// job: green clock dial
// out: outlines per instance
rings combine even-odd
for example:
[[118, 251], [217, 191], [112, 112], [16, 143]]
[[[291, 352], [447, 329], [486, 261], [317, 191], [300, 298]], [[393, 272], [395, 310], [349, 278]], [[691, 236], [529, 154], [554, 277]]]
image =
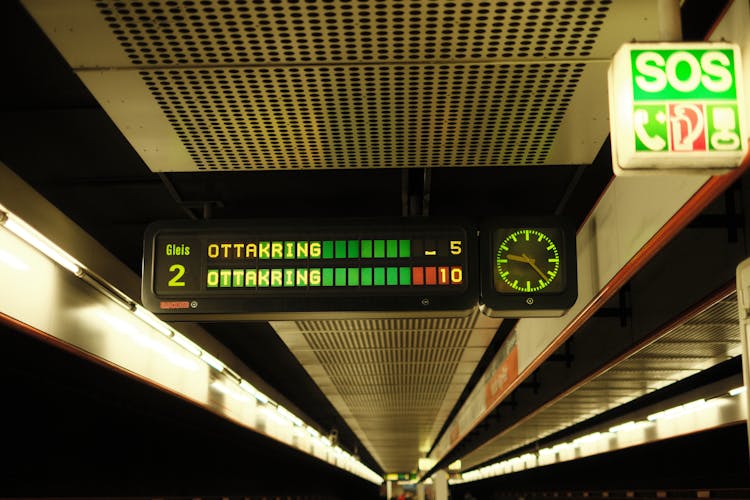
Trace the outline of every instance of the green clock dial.
[[537, 229], [528, 229], [524, 228], [511, 231], [502, 241], [497, 248], [496, 259], [496, 282], [501, 283], [508, 288], [507, 292], [537, 293], [548, 291], [560, 273], [560, 253], [557, 242], [546, 233]]

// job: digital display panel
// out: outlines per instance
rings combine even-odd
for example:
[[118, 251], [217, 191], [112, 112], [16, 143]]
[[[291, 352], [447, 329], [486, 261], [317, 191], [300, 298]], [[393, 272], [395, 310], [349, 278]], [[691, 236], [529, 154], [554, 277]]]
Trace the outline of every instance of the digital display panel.
[[339, 312], [360, 313], [364, 316], [380, 311], [449, 311], [464, 312], [474, 307], [478, 294], [470, 263], [475, 250], [466, 225], [454, 221], [416, 220], [409, 219], [377, 220], [376, 219], [316, 222], [244, 222], [158, 223], [149, 227], [145, 237], [143, 296], [144, 305], [154, 312], [168, 314], [216, 314], [281, 317], [293, 313]]

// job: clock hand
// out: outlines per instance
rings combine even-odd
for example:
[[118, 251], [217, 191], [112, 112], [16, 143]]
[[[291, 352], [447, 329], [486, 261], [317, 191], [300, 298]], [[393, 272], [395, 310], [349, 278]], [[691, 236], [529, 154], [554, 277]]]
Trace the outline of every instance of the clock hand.
[[508, 260], [522, 262], [526, 263], [530, 263], [528, 257], [524, 254], [523, 256], [519, 256], [514, 254], [506, 254], [506, 258], [507, 256]]
[[535, 263], [535, 259], [530, 258], [524, 254], [521, 255], [526, 259], [525, 262], [526, 262], [541, 276], [544, 281], [548, 280], [548, 278]]

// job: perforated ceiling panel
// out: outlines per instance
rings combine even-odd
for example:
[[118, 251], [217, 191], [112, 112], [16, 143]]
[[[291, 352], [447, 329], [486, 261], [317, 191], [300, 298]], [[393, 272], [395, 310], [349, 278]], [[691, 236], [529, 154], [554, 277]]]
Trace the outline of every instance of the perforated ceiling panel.
[[413, 471], [419, 458], [428, 450], [500, 324], [500, 320], [488, 318], [476, 312], [467, 318], [433, 319], [351, 320], [277, 322], [270, 323], [325, 394], [383, 468], [390, 472]]
[[26, 0], [30, 11], [153, 171], [309, 168], [484, 166], [590, 163], [607, 135], [606, 66], [619, 43], [634, 39], [658, 39], [656, 5], [652, 0], [448, 1], [339, 0], [239, 1], [68, 1], [63, 7], [54, 0]]
[[143, 1], [99, 0], [96, 6], [130, 60], [138, 65], [205, 64], [284, 64], [378, 61], [382, 62], [431, 60], [492, 59], [500, 57], [584, 57], [590, 55], [613, 0], [555, 1], [484, 1], [480, 2], [364, 0], [317, 0], [277, 2], [232, 0], [202, 1]]
[[644, 395], [740, 354], [741, 350], [741, 340], [737, 317], [737, 303], [735, 294], [731, 294], [662, 336], [657, 340], [599, 376], [576, 388], [548, 406], [541, 409], [512, 429], [499, 435], [463, 458], [462, 465], [467, 470], [494, 458], [531, 443], [565, 428]]

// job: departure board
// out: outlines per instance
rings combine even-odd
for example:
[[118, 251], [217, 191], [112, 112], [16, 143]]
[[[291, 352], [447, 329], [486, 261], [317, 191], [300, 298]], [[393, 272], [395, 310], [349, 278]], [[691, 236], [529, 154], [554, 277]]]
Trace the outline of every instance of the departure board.
[[476, 305], [478, 286], [470, 262], [474, 262], [476, 232], [468, 230], [468, 225], [455, 220], [383, 219], [348, 219], [335, 221], [218, 221], [155, 223], [148, 228], [145, 236], [142, 298], [145, 306], [154, 312], [175, 316], [200, 315], [214, 319], [305, 317], [335, 312], [364, 317], [393, 312], [415, 313], [443, 311], [464, 314]]

